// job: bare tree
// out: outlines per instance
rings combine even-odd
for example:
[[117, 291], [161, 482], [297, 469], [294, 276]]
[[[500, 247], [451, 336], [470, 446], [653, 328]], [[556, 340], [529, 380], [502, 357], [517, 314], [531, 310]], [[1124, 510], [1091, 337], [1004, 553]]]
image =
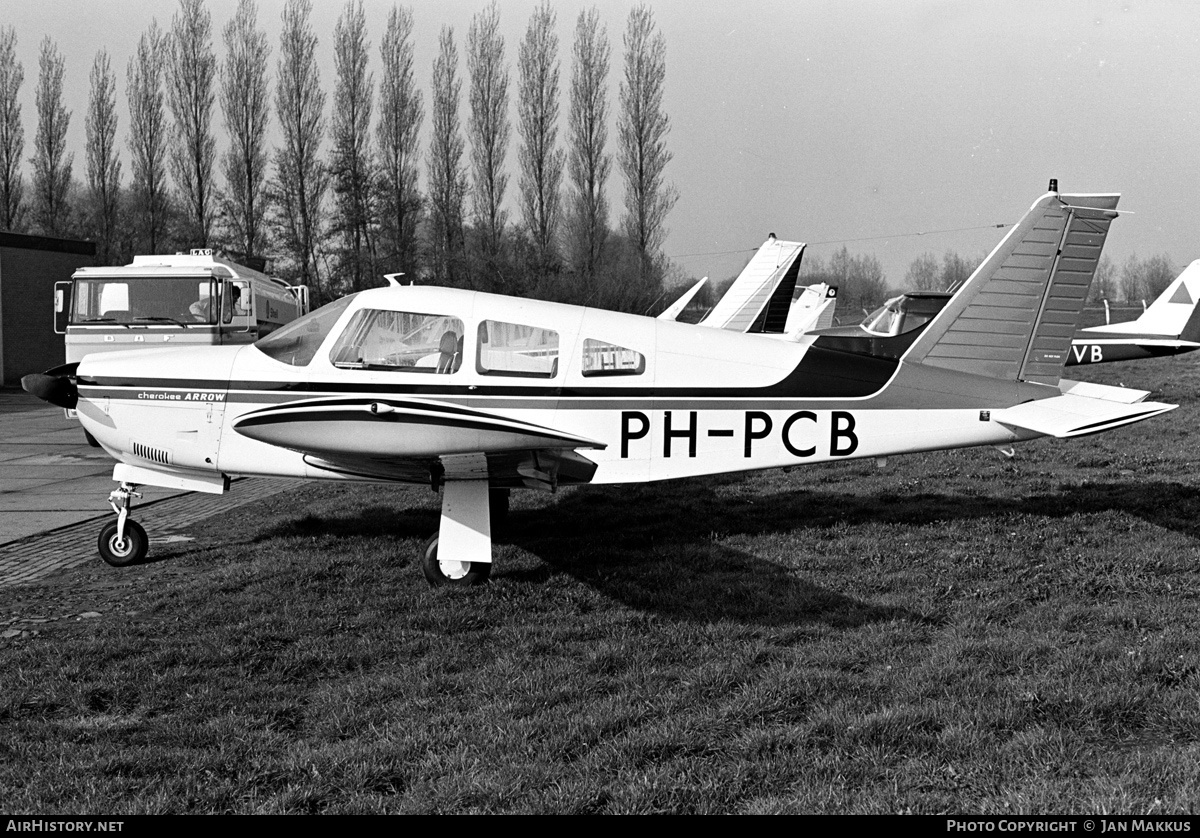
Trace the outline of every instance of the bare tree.
[[1117, 286], [1117, 269], [1114, 261], [1108, 254], [1104, 254], [1099, 261], [1092, 284], [1089, 289], [1088, 302], [1097, 302], [1103, 300], [1115, 301]]
[[74, 155], [66, 153], [66, 138], [70, 117], [62, 102], [65, 62], [51, 38], [47, 35], [42, 41], [39, 59], [39, 77], [35, 100], [38, 114], [38, 126], [34, 144], [33, 169], [33, 213], [35, 225], [40, 232], [49, 236], [58, 236], [65, 233], [69, 219], [68, 195]]
[[570, 100], [568, 160], [571, 208], [568, 214], [571, 259], [576, 272], [587, 277], [593, 277], [598, 269], [608, 234], [608, 204], [604, 189], [611, 169], [611, 156], [606, 153], [608, 108], [606, 94], [606, 81], [609, 69], [610, 47], [606, 31], [601, 27], [598, 11], [594, 7], [579, 14], [575, 35]]
[[1127, 259], [1122, 267], [1119, 283], [1122, 298], [1125, 302], [1132, 303], [1140, 301], [1144, 298], [1144, 285], [1143, 280], [1145, 272], [1145, 268], [1141, 261], [1135, 254], [1131, 254]]
[[184, 226], [183, 237], [200, 247], [208, 247], [211, 238], [214, 214], [213, 169], [215, 158], [215, 140], [211, 131], [211, 113], [215, 98], [214, 87], [216, 62], [211, 43], [211, 16], [201, 0], [180, 0], [180, 12], [173, 18], [169, 46], [168, 99], [178, 134], [170, 155], [172, 173], [181, 198]]
[[941, 287], [946, 290], [954, 288], [969, 277], [975, 268], [966, 258], [962, 257], [954, 251], [947, 251], [943, 257], [943, 265], [941, 277]]
[[1178, 272], [1169, 257], [1164, 254], [1159, 254], [1146, 260], [1143, 277], [1143, 286], [1147, 299], [1152, 300], [1161, 295], [1177, 276]]
[[493, 263], [499, 252], [508, 214], [502, 208], [508, 177], [504, 172], [505, 157], [511, 132], [509, 116], [508, 71], [504, 63], [504, 42], [499, 30], [500, 23], [498, 6], [494, 0], [488, 7], [473, 17], [468, 34], [468, 56], [470, 116], [468, 130], [471, 141], [471, 155], [473, 174], [473, 200], [476, 223], [481, 233], [483, 255]]
[[134, 225], [134, 247], [150, 254], [156, 253], [163, 244], [169, 212], [169, 201], [166, 188], [166, 125], [163, 86], [165, 55], [165, 39], [155, 20], [140, 38], [137, 50], [127, 66], [127, 94], [130, 116], [130, 130], [128, 141], [131, 154], [131, 191]]
[[266, 203], [265, 192], [267, 169], [266, 136], [269, 120], [267, 70], [269, 47], [265, 33], [258, 29], [255, 0], [239, 0], [236, 14], [223, 30], [227, 54], [221, 89], [221, 103], [230, 146], [221, 161], [227, 187], [222, 197], [223, 215], [230, 235], [243, 256], [258, 256], [264, 244]]
[[845, 245], [830, 255], [828, 266], [821, 276], [826, 281], [837, 285], [839, 289], [839, 298], [849, 313], [860, 309], [865, 313], [883, 302], [886, 296], [887, 288], [882, 266], [878, 259], [872, 255], [857, 256], [850, 254]]
[[102, 49], [97, 53], [90, 76], [90, 100], [85, 122], [87, 161], [87, 177], [91, 207], [91, 224], [97, 239], [97, 260], [101, 265], [115, 262], [119, 218], [121, 166], [117, 150], [116, 82], [107, 52]]
[[416, 236], [422, 201], [418, 188], [419, 132], [424, 116], [421, 92], [414, 84], [413, 16], [409, 9], [393, 7], [389, 15], [387, 29], [381, 45], [383, 72], [380, 90], [380, 117], [377, 127], [379, 162], [379, 216], [382, 254], [388, 270], [416, 274], [418, 267]]
[[623, 223], [624, 233], [642, 256], [642, 279], [650, 279], [666, 234], [665, 219], [678, 197], [676, 190], [664, 181], [664, 169], [673, 156], [665, 145], [671, 124], [662, 106], [666, 72], [666, 53], [665, 38], [655, 27], [652, 11], [644, 4], [631, 9], [624, 41], [625, 49], [624, 79], [620, 85], [619, 156], [625, 182], [625, 215]]
[[463, 223], [466, 177], [462, 162], [464, 142], [461, 136], [458, 113], [462, 82], [458, 77], [458, 53], [454, 43], [452, 28], [443, 26], [439, 39], [439, 52], [434, 62], [432, 85], [432, 137], [428, 160], [428, 185], [431, 213], [433, 272], [436, 280], [453, 285], [460, 279], [460, 267], [463, 251]]
[[909, 290], [941, 290], [939, 261], [934, 253], [926, 252], [913, 261], [908, 268], [904, 282], [905, 288]]
[[22, 229], [24, 210], [23, 198], [24, 184], [20, 166], [24, 147], [24, 130], [21, 122], [19, 92], [24, 80], [23, 66], [16, 58], [16, 31], [12, 25], [0, 29], [0, 229], [17, 231]]
[[325, 95], [321, 88], [316, 60], [317, 38], [311, 27], [311, 0], [288, 0], [283, 12], [276, 92], [276, 113], [282, 135], [282, 143], [274, 154], [275, 174], [272, 189], [276, 211], [276, 221], [284, 249], [297, 265], [296, 272], [301, 281], [314, 286], [314, 297], [320, 302], [323, 298], [316, 255], [322, 236], [320, 223], [321, 207], [327, 183], [327, 175], [319, 156], [325, 125], [323, 114]]
[[561, 215], [560, 191], [564, 165], [564, 152], [557, 148], [559, 82], [558, 39], [555, 33], [556, 16], [548, 0], [544, 0], [531, 17], [519, 54], [519, 131], [522, 142], [519, 150], [521, 203], [524, 222], [534, 246], [541, 269], [545, 272], [556, 261], [555, 246]]
[[339, 275], [350, 278], [350, 290], [357, 291], [365, 287], [365, 280], [375, 272], [371, 230], [373, 217], [372, 200], [372, 156], [369, 139], [373, 92], [373, 76], [367, 72], [369, 45], [366, 35], [366, 22], [361, 0], [349, 0], [335, 27], [334, 39], [336, 79], [332, 119], [333, 150], [329, 169], [336, 207], [331, 230], [341, 238]]

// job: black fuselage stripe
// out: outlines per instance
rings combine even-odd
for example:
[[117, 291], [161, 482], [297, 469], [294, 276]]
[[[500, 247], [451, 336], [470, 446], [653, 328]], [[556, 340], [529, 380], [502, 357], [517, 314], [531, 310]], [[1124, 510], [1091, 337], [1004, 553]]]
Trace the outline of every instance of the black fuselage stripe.
[[173, 389], [226, 392], [278, 392], [300, 394], [362, 393], [366, 391], [388, 394], [419, 396], [514, 396], [550, 398], [711, 398], [734, 397], [772, 398], [861, 398], [877, 394], [893, 376], [899, 362], [895, 359], [873, 357], [821, 347], [815, 344], [809, 347], [796, 367], [776, 383], [755, 387], [722, 387], [698, 385], [685, 387], [637, 386], [580, 386], [546, 385], [509, 386], [487, 383], [469, 385], [333, 381], [284, 382], [278, 381], [188, 379], [78, 376], [78, 385], [82, 388], [93, 387], [135, 389]]

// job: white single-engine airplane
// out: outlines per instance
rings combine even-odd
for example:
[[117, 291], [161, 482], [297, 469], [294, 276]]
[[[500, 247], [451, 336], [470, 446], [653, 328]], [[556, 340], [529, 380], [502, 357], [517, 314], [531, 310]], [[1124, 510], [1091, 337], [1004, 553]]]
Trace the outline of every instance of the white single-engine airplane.
[[148, 535], [130, 516], [131, 502], [141, 484], [220, 493], [239, 475], [429, 484], [443, 493], [440, 527], [420, 551], [424, 574], [434, 584], [479, 582], [491, 573], [491, 516], [504, 514], [510, 489], [649, 481], [982, 445], [1001, 446], [1045, 436], [1068, 438], [1109, 430], [1170, 411], [1173, 405], [1144, 401], [1148, 392], [1060, 380], [1075, 329], [1119, 196], [1050, 192], [1040, 197], [939, 313], [917, 330], [869, 340], [818, 335], [791, 340], [567, 305], [447, 288], [392, 285], [342, 298], [248, 346], [91, 354], [76, 369], [26, 377], [24, 388], [54, 403], [76, 409], [83, 425], [115, 459], [114, 519], [100, 531], [99, 552], [112, 565], [130, 564], [146, 556]]

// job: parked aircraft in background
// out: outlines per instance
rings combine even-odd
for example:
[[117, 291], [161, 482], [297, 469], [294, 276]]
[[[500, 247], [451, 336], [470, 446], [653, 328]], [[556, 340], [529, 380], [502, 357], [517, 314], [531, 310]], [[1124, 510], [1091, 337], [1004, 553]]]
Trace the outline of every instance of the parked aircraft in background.
[[392, 285], [342, 298], [250, 345], [88, 355], [73, 374], [27, 376], [25, 389], [76, 411], [83, 425], [115, 459], [114, 519], [99, 534], [100, 555], [114, 565], [138, 562], [147, 552], [147, 534], [129, 515], [137, 486], [146, 484], [221, 494], [238, 475], [426, 484], [443, 493], [440, 528], [421, 548], [420, 564], [431, 583], [472, 584], [490, 574], [492, 518], [504, 515], [511, 488], [554, 490], [564, 485], [642, 482], [981, 445], [1001, 446], [1045, 436], [1069, 438], [1113, 429], [1173, 410], [1173, 405], [1145, 401], [1148, 392], [1062, 380], [1074, 329], [1117, 205], [1118, 196], [1050, 193], [1041, 196], [948, 302], [921, 327], [893, 335], [811, 334], [792, 341], [741, 331], [457, 289]]
[[[1073, 335], [1067, 366], [1120, 361], [1179, 354], [1200, 348], [1200, 259], [1190, 264], [1136, 320], [1079, 329]], [[890, 299], [856, 325], [811, 330], [826, 336], [858, 337], [864, 341], [874, 337], [899, 335], [921, 327], [940, 311], [953, 296], [953, 292], [933, 291], [911, 291]]]
[[[737, 332], [776, 335], [794, 341], [804, 332], [833, 325], [837, 288], [823, 282], [806, 287], [797, 284], [805, 243], [779, 240], [772, 232], [713, 307], [697, 324], [703, 326]], [[695, 284], [658, 317], [665, 320], [675, 320], [707, 280], [707, 276]]]
[[1087, 364], [1180, 354], [1200, 348], [1200, 260], [1192, 262], [1136, 320], [1085, 328], [1075, 334], [1068, 364]]

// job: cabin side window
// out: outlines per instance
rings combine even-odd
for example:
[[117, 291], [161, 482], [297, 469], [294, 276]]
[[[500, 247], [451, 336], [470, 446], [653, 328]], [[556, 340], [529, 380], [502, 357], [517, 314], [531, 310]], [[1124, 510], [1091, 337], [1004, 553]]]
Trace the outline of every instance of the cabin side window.
[[645, 357], [640, 353], [627, 348], [602, 341], [588, 338], [584, 340], [581, 371], [584, 377], [639, 375], [645, 371]]
[[396, 311], [364, 309], [356, 313], [333, 348], [330, 359], [334, 366], [345, 369], [361, 369], [434, 374], [449, 374], [458, 370], [462, 364], [464, 325], [458, 317]]
[[478, 327], [477, 371], [481, 374], [520, 377], [543, 378], [554, 378], [558, 370], [559, 336], [557, 331], [545, 328], [485, 319]]

